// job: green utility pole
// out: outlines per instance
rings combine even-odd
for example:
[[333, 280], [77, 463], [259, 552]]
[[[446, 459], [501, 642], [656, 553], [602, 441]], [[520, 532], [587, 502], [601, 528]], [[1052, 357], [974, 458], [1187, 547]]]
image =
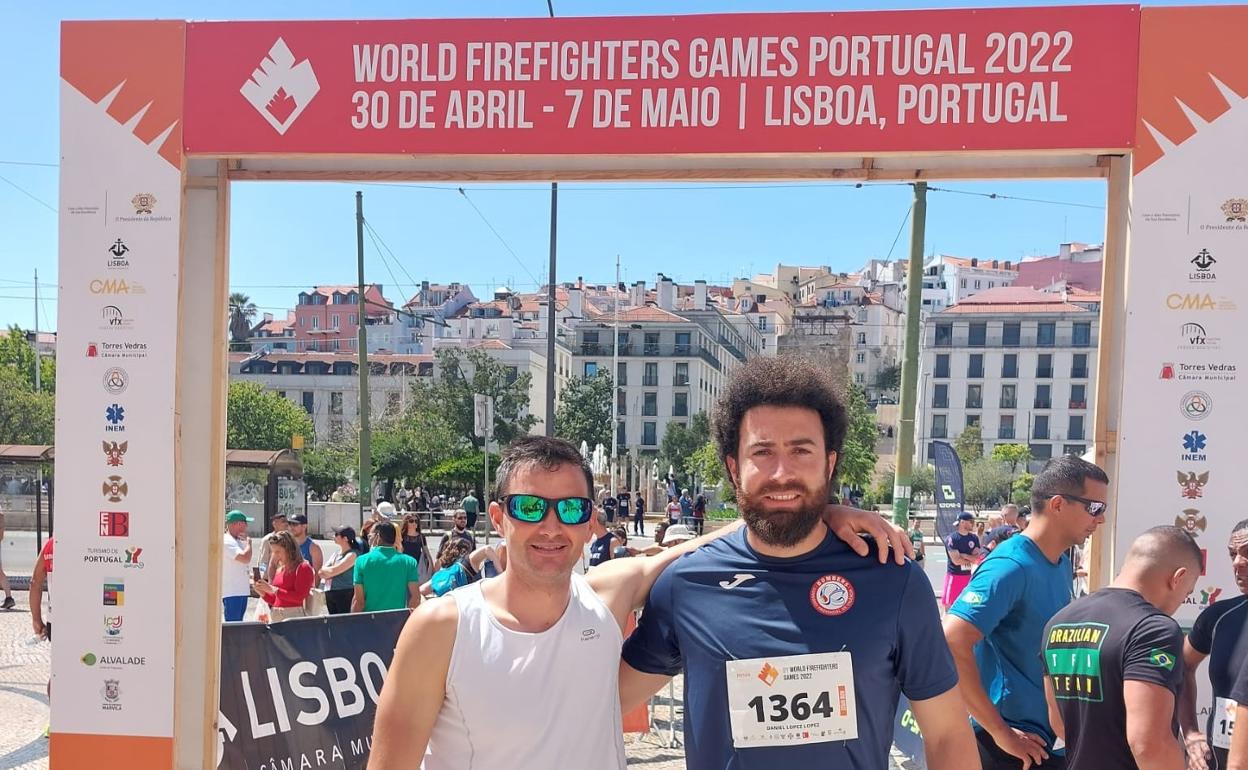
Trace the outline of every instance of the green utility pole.
[[369, 380], [368, 374], [366, 316], [367, 306], [365, 294], [364, 259], [364, 221], [361, 191], [356, 191], [358, 306], [358, 335], [359, 387], [358, 412], [360, 423], [359, 446], [359, 498], [361, 527], [366, 517], [366, 512], [371, 506], [371, 452]]
[[901, 378], [898, 437], [895, 464], [896, 473], [893, 494], [893, 520], [899, 526], [908, 527], [913, 456], [915, 451], [914, 437], [921, 323], [921, 303], [927, 184], [921, 181], [913, 183], [914, 197], [910, 253], [907, 276], [907, 298], [906, 333]]

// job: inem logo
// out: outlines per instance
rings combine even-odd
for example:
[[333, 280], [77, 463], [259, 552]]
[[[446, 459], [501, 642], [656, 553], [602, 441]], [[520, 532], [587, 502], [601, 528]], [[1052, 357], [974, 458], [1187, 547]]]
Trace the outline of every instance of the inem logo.
[[240, 89], [241, 94], [280, 135], [284, 135], [318, 92], [320, 87], [310, 61], [306, 60], [296, 63], [294, 55], [280, 36], [248, 80]]

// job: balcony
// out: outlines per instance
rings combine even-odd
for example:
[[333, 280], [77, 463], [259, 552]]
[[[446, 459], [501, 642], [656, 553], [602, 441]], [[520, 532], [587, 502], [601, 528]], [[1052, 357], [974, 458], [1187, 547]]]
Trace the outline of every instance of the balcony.
[[692, 346], [687, 343], [678, 343], [673, 346], [673, 355], [678, 356], [692, 356]]
[[936, 367], [932, 377], [939, 379], [947, 379], [950, 377], [948, 365], [944, 367]]
[[982, 398], [973, 398], [969, 396], [968, 397], [965, 404], [966, 408], [971, 409], [982, 409]]
[[1035, 376], [1039, 379], [1051, 379], [1053, 376], [1053, 368], [1051, 367], [1037, 367]]
[[999, 404], [999, 408], [1004, 409], [1015, 409], [1017, 403], [1016, 398], [1002, 398]]
[[1033, 431], [1033, 439], [1045, 440], [1049, 440], [1049, 431], [1046, 429], [1041, 429], [1040, 427], [1036, 427]]
[[931, 438], [937, 438], [942, 439], [947, 438], [947, 431], [945, 427], [937, 427], [933, 426], [931, 433]]
[[998, 439], [1015, 439], [1015, 430], [1013, 426], [1000, 426], [998, 432]]
[[1086, 401], [1080, 401], [1070, 400], [1067, 408], [1074, 410], [1082, 410], [1087, 408], [1087, 404]]
[[988, 334], [981, 342], [978, 338], [973, 342], [968, 334], [959, 334], [955, 333], [951, 340], [933, 340], [932, 347], [945, 349], [952, 348], [992, 349], [997, 348], [1015, 349], [1026, 348], [1085, 348], [1092, 347], [1092, 343], [1085, 343], [1081, 340], [1077, 340], [1070, 334], [1057, 334], [1054, 338], [1039, 339], [1037, 335], [1006, 336], [1001, 334]]
[[1001, 376], [1004, 379], [1018, 379], [1018, 371], [1017, 366], [1009, 367], [1004, 367], [1003, 365]]
[[682, 406], [678, 404], [673, 407], [673, 417], [687, 417], [689, 413], [687, 404]]
[[603, 345], [596, 343], [583, 342], [580, 347], [580, 354], [584, 356], [597, 356], [612, 355], [610, 345]]
[[657, 375], [649, 376], [651, 375], [644, 375], [642, 381], [642, 387], [658, 387], [658, 379], [659, 379]]
[[643, 346], [643, 355], [648, 356], [657, 356], [661, 355], [660, 351], [661, 347], [658, 343], [645, 343]]
[[1038, 397], [1034, 399], [1033, 408], [1038, 409], [1051, 409], [1051, 399]]
[[937, 409], [944, 409], [948, 408], [948, 401], [947, 396], [946, 398], [934, 399], [932, 404], [932, 408]]
[[657, 404], [653, 403], [643, 404], [642, 416], [647, 417], [657, 417]]
[[1066, 438], [1068, 440], [1084, 440], [1084, 431], [1081, 429], [1077, 430], [1071, 430]]
[[689, 386], [689, 379], [688, 375], [674, 375], [672, 384], [679, 387], [682, 386]]
[[984, 376], [982, 364], [978, 367], [972, 366], [968, 366], [967, 373], [967, 378], [982, 379]]
[[1089, 377], [1089, 369], [1086, 367], [1072, 367], [1071, 374], [1071, 379], [1085, 379]]

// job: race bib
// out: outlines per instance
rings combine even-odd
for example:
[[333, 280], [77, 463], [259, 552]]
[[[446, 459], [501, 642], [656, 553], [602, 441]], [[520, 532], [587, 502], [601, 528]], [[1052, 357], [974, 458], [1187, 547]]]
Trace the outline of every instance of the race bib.
[[1215, 702], [1214, 719], [1210, 739], [1213, 746], [1229, 750], [1231, 743], [1231, 739], [1235, 725], [1237, 702], [1228, 698], [1216, 697]]
[[726, 663], [728, 705], [735, 748], [795, 745], [856, 739], [858, 737], [851, 654], [847, 652], [838, 652], [730, 661]]

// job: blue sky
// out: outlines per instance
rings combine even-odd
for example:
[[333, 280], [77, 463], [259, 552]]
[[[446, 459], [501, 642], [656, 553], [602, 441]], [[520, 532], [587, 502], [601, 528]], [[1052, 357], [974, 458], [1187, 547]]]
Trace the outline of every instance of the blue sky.
[[[382, 259], [366, 237], [368, 280], [384, 284], [389, 299], [405, 299], [418, 281], [467, 281], [481, 297], [500, 284], [527, 291], [546, 276], [550, 187], [536, 184], [466, 186], [468, 201], [453, 186], [236, 183], [231, 228], [231, 288], [248, 293], [262, 310], [281, 315], [305, 285], [355, 282], [354, 190], [364, 190], [365, 216], [401, 265]], [[632, 185], [559, 185], [559, 280], [612, 281], [616, 254], [620, 255], [624, 280], [652, 282], [659, 271], [686, 282], [700, 277], [716, 282], [771, 269], [776, 262], [829, 265], [837, 270], [853, 270], [869, 258], [887, 256], [910, 204], [911, 190], [903, 185], [866, 186], [810, 184]], [[261, 2], [135, 2], [122, 5], [84, 2], [6, 3], [0, 25], [0, 71], [11, 74], [0, 87], [2, 103], [19, 107], [0, 124], [0, 221], [5, 245], [0, 256], [0, 323], [30, 327], [35, 317], [33, 271], [38, 268], [41, 287], [40, 328], [56, 326], [59, 22], [64, 19], [109, 18], [259, 19], [264, 18], [383, 18], [546, 15], [545, 2]], [[1064, 202], [1060, 205], [946, 192], [929, 194], [926, 249], [942, 253], [1014, 260], [1026, 255], [1053, 254], [1062, 240], [1100, 241], [1103, 237], [1105, 188], [1100, 181], [1031, 183], [942, 183], [944, 189]], [[851, 4], [797, 0], [778, 2], [632, 2], [555, 0], [555, 11], [561, 16], [944, 7], [953, 3], [856, 1]], [[906, 255], [908, 228], [897, 242], [893, 258]], [[983, 1], [978, 6], [1019, 5]]]

